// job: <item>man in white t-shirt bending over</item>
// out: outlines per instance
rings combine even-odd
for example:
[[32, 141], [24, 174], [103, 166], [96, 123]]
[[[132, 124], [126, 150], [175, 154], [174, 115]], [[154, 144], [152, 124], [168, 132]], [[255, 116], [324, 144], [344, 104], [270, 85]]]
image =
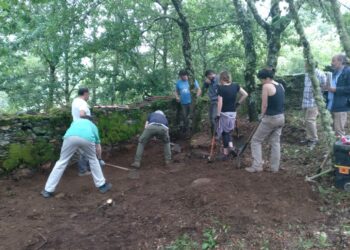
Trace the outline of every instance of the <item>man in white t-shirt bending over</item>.
[[[75, 98], [72, 103], [71, 113], [72, 115], [73, 121], [75, 121], [79, 119], [84, 116], [91, 116], [91, 113], [87, 101], [89, 98], [89, 92], [88, 88], [79, 88], [78, 93], [78, 97]], [[78, 176], [84, 176], [92, 174], [89, 170], [89, 163], [85, 156], [80, 151], [80, 157], [78, 163], [79, 171]]]
[[89, 92], [88, 88], [80, 88], [78, 91], [78, 97], [75, 98], [72, 103], [72, 107], [71, 111], [73, 119], [73, 121], [74, 121], [81, 118], [79, 117], [86, 116], [91, 116], [91, 112], [90, 111], [88, 103], [87, 105], [87, 101], [89, 98]]

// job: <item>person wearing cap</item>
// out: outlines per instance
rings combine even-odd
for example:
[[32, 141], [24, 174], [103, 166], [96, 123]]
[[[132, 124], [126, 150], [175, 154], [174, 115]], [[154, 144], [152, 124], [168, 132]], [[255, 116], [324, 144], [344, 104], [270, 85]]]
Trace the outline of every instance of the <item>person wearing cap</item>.
[[[189, 133], [192, 125], [191, 124], [190, 112], [192, 99], [191, 101], [191, 94], [188, 73], [186, 70], [180, 70], [179, 73], [179, 79], [176, 83], [176, 88], [175, 95], [177, 102], [181, 102], [182, 114], [183, 132], [185, 133]], [[197, 81], [198, 80], [194, 80], [194, 88], [196, 91], [197, 98], [201, 95], [201, 90]]]
[[82, 151], [89, 162], [94, 183], [101, 193], [104, 193], [111, 189], [112, 184], [106, 182], [98, 158], [100, 158], [102, 152], [98, 130], [96, 126], [91, 120], [91, 116], [82, 116], [81, 119], [74, 121], [64, 135], [64, 139], [59, 159], [51, 172], [44, 189], [41, 193], [43, 197], [48, 198], [52, 197], [57, 186], [71, 158], [78, 150]]
[[148, 115], [145, 125], [145, 128], [143, 132], [138, 141], [138, 145], [134, 161], [131, 166], [136, 168], [140, 168], [144, 147], [150, 139], [154, 136], [163, 141], [164, 145], [165, 165], [169, 165], [171, 161], [171, 154], [170, 141], [168, 124], [168, 120], [164, 114], [160, 109]]

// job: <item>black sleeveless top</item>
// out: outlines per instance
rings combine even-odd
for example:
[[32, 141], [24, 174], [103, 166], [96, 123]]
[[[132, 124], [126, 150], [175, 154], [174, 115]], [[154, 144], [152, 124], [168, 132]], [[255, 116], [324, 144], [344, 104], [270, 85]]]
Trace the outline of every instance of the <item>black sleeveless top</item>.
[[266, 115], [272, 116], [282, 114], [284, 113], [285, 92], [285, 91], [282, 85], [281, 84], [277, 85], [274, 84], [274, 85], [276, 89], [276, 93], [272, 96], [268, 96], [268, 103], [266, 113]]

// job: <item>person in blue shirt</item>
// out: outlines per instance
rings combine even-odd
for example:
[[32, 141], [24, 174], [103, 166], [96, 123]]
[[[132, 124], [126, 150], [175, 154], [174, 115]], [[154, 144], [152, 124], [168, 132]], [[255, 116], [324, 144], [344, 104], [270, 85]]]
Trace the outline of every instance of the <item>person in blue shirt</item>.
[[339, 54], [332, 57], [332, 66], [333, 70], [332, 78], [330, 86], [327, 86], [328, 95], [328, 99], [327, 108], [332, 113], [333, 119], [333, 125], [335, 132], [337, 136], [342, 136], [346, 135], [345, 128], [347, 120], [347, 114], [350, 110], [350, 67], [346, 65], [347, 63], [347, 59], [345, 55]]
[[140, 137], [134, 162], [130, 165], [135, 168], [140, 168], [144, 147], [151, 138], [155, 136], [161, 140], [164, 144], [165, 165], [169, 165], [171, 161], [171, 154], [170, 141], [168, 125], [168, 121], [161, 109], [149, 114], [145, 125], [145, 129]]
[[[190, 131], [191, 125], [190, 111], [191, 105], [191, 92], [190, 85], [188, 79], [188, 74], [186, 70], [180, 70], [179, 75], [179, 79], [176, 83], [176, 87], [175, 96], [177, 101], [180, 102], [182, 109], [182, 123], [183, 131], [184, 133], [188, 133]], [[201, 90], [197, 81], [196, 79], [194, 82], [194, 89], [195, 87], [197, 97], [201, 96]]]
[[56, 163], [47, 181], [44, 189], [41, 193], [43, 197], [48, 198], [52, 197], [57, 186], [72, 156], [79, 150], [81, 150], [86, 158], [89, 162], [94, 183], [101, 193], [104, 193], [111, 189], [111, 183], [106, 183], [98, 158], [100, 159], [102, 153], [99, 134], [96, 125], [91, 120], [91, 116], [82, 116], [81, 119], [74, 120], [64, 136], [64, 139], [59, 159]]

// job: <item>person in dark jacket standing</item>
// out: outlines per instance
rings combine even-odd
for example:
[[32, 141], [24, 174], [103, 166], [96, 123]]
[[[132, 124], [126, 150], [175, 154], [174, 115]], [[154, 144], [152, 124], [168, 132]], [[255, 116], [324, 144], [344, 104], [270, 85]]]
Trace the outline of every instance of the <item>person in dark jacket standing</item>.
[[217, 115], [218, 96], [218, 92], [219, 80], [214, 71], [212, 70], [207, 70], [205, 73], [205, 80], [203, 86], [203, 93], [207, 88], [208, 90], [208, 95], [210, 103], [209, 110], [208, 115], [209, 113], [209, 119], [211, 127], [211, 134], [213, 135], [215, 132], [215, 119]]
[[328, 102], [327, 106], [328, 110], [332, 113], [333, 121], [333, 125], [335, 132], [337, 136], [345, 136], [345, 127], [347, 119], [347, 114], [350, 110], [350, 67], [346, 66], [347, 60], [346, 56], [341, 54], [337, 54], [332, 59], [332, 67], [334, 71], [332, 75], [332, 80], [330, 85], [327, 90], [328, 90]]
[[171, 161], [171, 154], [170, 141], [168, 125], [168, 120], [164, 114], [161, 110], [157, 110], [149, 115], [145, 125], [145, 129], [142, 134], [139, 138], [139, 141], [134, 161], [131, 166], [135, 168], [140, 168], [144, 147], [151, 138], [155, 136], [161, 140], [162, 140], [164, 144], [165, 164], [169, 165]]
[[285, 91], [282, 85], [274, 80], [274, 69], [268, 68], [259, 71], [257, 76], [261, 81], [263, 85], [262, 92], [262, 96], [261, 115], [260, 117], [261, 121], [251, 141], [251, 149], [253, 162], [251, 167], [246, 168], [246, 171], [251, 172], [261, 172], [263, 169], [262, 148], [262, 143], [267, 137], [271, 146], [270, 162], [271, 166], [270, 167], [272, 172], [278, 172], [280, 164], [280, 137], [282, 132], [282, 128], [285, 124], [284, 109]]

